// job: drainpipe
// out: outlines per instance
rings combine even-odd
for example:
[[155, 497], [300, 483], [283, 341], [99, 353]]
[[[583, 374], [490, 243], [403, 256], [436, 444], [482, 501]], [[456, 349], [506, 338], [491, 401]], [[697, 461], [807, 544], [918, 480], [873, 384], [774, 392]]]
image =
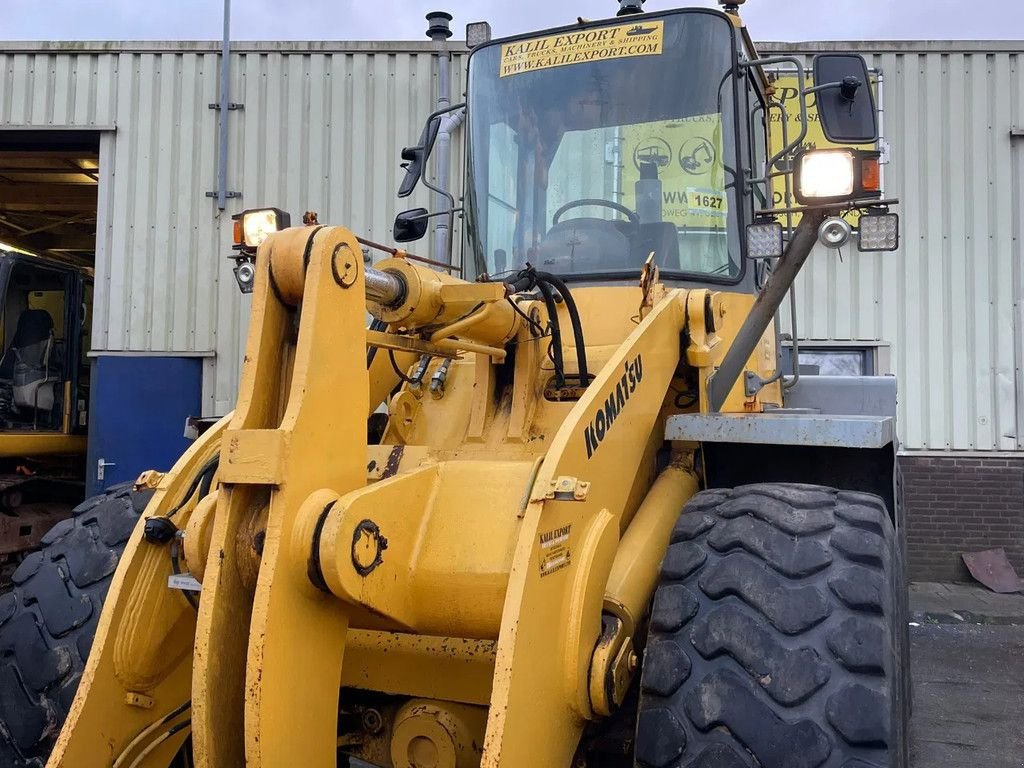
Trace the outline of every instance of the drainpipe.
[[218, 169], [217, 208], [222, 211], [226, 208], [227, 188], [228, 138], [228, 122], [230, 75], [230, 0], [224, 0], [223, 17], [223, 33], [221, 55], [221, 76], [219, 114], [219, 148]]
[[230, 0], [224, 0], [223, 17], [223, 37], [221, 47], [220, 96], [219, 101], [208, 105], [210, 109], [218, 110], [218, 152], [217, 189], [206, 192], [206, 198], [215, 198], [219, 212], [225, 209], [227, 199], [241, 197], [241, 192], [227, 190], [228, 144], [228, 113], [233, 110], [241, 109], [244, 105], [230, 102], [229, 96], [230, 78]]
[[[437, 56], [438, 74], [438, 98], [436, 104], [437, 111], [449, 107], [451, 100], [451, 58], [447, 43], [452, 34], [450, 26], [453, 16], [445, 11], [434, 11], [425, 15], [429, 25], [426, 35], [433, 41], [440, 44], [440, 50]], [[458, 113], [442, 115], [436, 143], [435, 160], [435, 187], [447, 193], [450, 189], [451, 135], [464, 119], [464, 111]], [[432, 256], [435, 260], [451, 264], [451, 245], [450, 216], [439, 216], [435, 218]], [[442, 193], [434, 193], [434, 212], [450, 211], [450, 203]]]

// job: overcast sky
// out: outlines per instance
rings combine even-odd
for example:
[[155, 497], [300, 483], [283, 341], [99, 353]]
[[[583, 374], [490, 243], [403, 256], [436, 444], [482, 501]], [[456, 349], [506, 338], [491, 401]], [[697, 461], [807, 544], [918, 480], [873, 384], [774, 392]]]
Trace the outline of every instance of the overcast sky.
[[[237, 40], [317, 40], [424, 39], [426, 11], [447, 10], [455, 16], [453, 27], [460, 38], [467, 21], [486, 20], [492, 23], [496, 37], [568, 23], [580, 16], [598, 18], [613, 15], [618, 6], [617, 0], [320, 0], [232, 0], [232, 37]], [[742, 11], [755, 39], [768, 41], [906, 39], [1024, 39], [1024, 3], [1020, 0], [749, 0]], [[0, 0], [0, 40], [64, 40], [87, 39], [126, 40], [199, 40], [220, 39], [223, 0]], [[647, 11], [688, 5], [715, 6], [715, 0], [647, 0]]]

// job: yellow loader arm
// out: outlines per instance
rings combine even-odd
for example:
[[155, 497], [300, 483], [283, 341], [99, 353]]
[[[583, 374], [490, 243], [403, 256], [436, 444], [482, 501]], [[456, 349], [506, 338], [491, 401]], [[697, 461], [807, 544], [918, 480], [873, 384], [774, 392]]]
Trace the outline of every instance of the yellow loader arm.
[[[335, 766], [340, 747], [383, 765], [409, 766], [421, 749], [433, 750], [439, 766], [505, 768], [570, 765], [586, 722], [611, 714], [621, 703], [637, 665], [632, 639], [646, 614], [671, 529], [686, 499], [699, 489], [691, 454], [683, 449], [657, 463], [682, 368], [696, 369], [700, 396], [754, 298], [665, 288], [649, 273], [642, 288], [574, 290], [587, 318], [596, 375], [585, 389], [554, 391], [544, 346], [544, 305], [529, 296], [512, 298], [503, 283], [469, 283], [396, 259], [367, 270], [354, 235], [341, 227], [289, 229], [269, 237], [258, 251], [253, 308], [236, 411], [203, 436], [166, 476], [126, 550], [109, 596], [80, 688], [49, 766], [167, 766], [191, 731], [194, 763], [202, 768]], [[174, 510], [174, 552], [202, 586], [197, 609], [167, 582], [175, 567], [166, 544], [147, 539], [144, 528]], [[342, 727], [353, 691], [374, 691], [392, 698], [374, 727], [356, 736]], [[411, 379], [390, 401], [390, 420], [382, 445], [367, 445], [366, 417], [402, 378]], [[782, 399], [776, 383], [747, 398], [736, 384], [725, 409], [753, 412]], [[776, 365], [771, 328], [747, 365], [768, 378]], [[196, 475], [217, 457], [217, 489], [201, 500], [191, 493]], [[419, 358], [421, 379], [444, 372], [443, 387], [427, 396], [406, 373]], [[387, 333], [363, 328], [367, 307], [390, 327]], [[379, 350], [368, 367], [367, 344]]]

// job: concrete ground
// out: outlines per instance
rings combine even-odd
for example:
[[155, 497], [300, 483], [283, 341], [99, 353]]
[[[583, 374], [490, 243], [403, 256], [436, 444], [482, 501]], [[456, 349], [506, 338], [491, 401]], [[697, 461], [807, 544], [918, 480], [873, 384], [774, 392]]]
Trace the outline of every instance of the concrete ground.
[[912, 768], [1024, 768], [1024, 728], [1021, 724], [1024, 711], [1024, 594], [997, 595], [980, 586], [928, 584], [914, 584], [911, 588], [912, 677], [914, 688], [914, 709], [911, 727]]

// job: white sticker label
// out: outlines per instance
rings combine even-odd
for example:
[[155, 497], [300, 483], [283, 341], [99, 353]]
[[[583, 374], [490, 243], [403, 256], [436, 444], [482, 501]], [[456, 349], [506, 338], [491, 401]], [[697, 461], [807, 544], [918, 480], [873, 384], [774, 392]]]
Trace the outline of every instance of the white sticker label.
[[181, 574], [172, 574], [168, 579], [168, 584], [169, 588], [197, 592], [201, 591], [202, 585], [190, 573], [183, 573]]

